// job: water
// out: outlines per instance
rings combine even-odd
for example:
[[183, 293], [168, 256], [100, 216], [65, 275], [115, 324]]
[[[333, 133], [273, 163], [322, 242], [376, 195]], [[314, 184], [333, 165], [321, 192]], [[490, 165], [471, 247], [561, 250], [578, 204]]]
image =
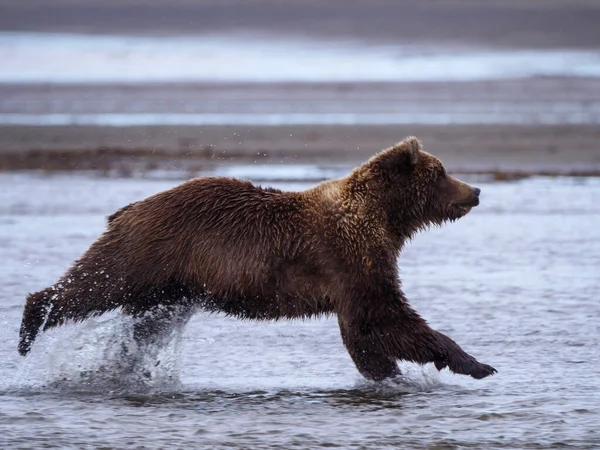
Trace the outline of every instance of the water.
[[[0, 173], [0, 362], [0, 447], [5, 448], [187, 448], [313, 448], [321, 446], [348, 448], [418, 447], [439, 448], [591, 448], [600, 446], [600, 385], [597, 359], [600, 346], [600, 307], [598, 301], [600, 254], [600, 179], [539, 178], [507, 183], [476, 181], [482, 189], [482, 204], [461, 221], [418, 235], [399, 260], [405, 291], [413, 306], [437, 329], [450, 335], [469, 352], [498, 369], [498, 375], [480, 381], [403, 363], [404, 378], [394, 383], [369, 383], [359, 376], [343, 348], [335, 319], [270, 323], [242, 322], [216, 315], [199, 314], [169, 346], [146, 360], [145, 369], [152, 372], [150, 379], [118, 373], [117, 348], [131, 330], [118, 312], [79, 324], [65, 326], [44, 334], [26, 359], [17, 355], [16, 346], [22, 306], [27, 293], [52, 284], [104, 229], [105, 216], [123, 205], [178, 183], [158, 176], [153, 179], [117, 179], [74, 174], [46, 176], [30, 173]], [[231, 169], [233, 174], [268, 179], [255, 167]], [[285, 189], [305, 189], [309, 184], [291, 180], [269, 183]]]
[[347, 39], [315, 39], [256, 33], [205, 34], [181, 36], [121, 35], [0, 32], [0, 73], [0, 125], [17, 126], [204, 126], [401, 125], [490, 124], [535, 125], [600, 124], [599, 82], [600, 78], [600, 52], [582, 49], [502, 49], [474, 45], [418, 44], [401, 41], [386, 44]]
[[475, 48], [468, 49], [448, 46], [370, 45], [350, 40], [316, 40], [254, 34], [209, 34], [194, 36], [104, 36], [79, 34], [0, 32], [0, 60], [10, 62], [0, 67], [0, 83], [63, 83], [230, 82], [392, 81], [397, 82], [424, 81], [458, 81], [539, 76], [567, 76], [600, 77], [600, 55], [597, 51], [552, 49], [494, 50]]
[[513, 104], [499, 104], [495, 111], [478, 112], [477, 103], [466, 105], [471, 110], [464, 113], [453, 111], [444, 112], [408, 113], [282, 113], [252, 114], [218, 113], [196, 114], [158, 113], [112, 113], [90, 114], [57, 113], [49, 114], [0, 114], [0, 125], [37, 126], [157, 126], [161, 125], [174, 126], [222, 126], [227, 125], [248, 126], [341, 125], [351, 126], [356, 125], [460, 125], [477, 124], [496, 125], [500, 124], [517, 125], [575, 125], [600, 123], [600, 103], [588, 104], [585, 110], [576, 109], [578, 105], [568, 104], [566, 110], [560, 110], [560, 105], [553, 105], [548, 108], [556, 110], [544, 111], [549, 105], [529, 105], [516, 111]]

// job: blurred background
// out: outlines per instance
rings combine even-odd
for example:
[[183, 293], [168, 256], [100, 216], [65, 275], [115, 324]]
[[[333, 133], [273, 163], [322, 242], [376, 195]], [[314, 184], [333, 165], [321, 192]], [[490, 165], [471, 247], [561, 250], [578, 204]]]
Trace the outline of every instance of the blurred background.
[[254, 164], [358, 162], [407, 135], [419, 135], [427, 149], [441, 156], [450, 169], [466, 172], [505, 173], [587, 174], [600, 172], [598, 145], [600, 112], [600, 3], [592, 0], [526, 0], [374, 1], [244, 0], [166, 2], [149, 0], [97, 1], [41, 0], [0, 0], [0, 168], [119, 170], [123, 174], [157, 167], [189, 170], [193, 173], [224, 161]]

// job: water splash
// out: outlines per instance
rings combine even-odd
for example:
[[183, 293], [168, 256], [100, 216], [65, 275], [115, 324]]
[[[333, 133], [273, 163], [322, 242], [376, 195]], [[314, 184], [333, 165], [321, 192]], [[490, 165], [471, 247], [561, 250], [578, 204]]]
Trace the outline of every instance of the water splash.
[[32, 390], [81, 391], [93, 393], [147, 392], [162, 392], [176, 390], [181, 386], [179, 375], [180, 370], [179, 365], [183, 327], [176, 329], [160, 343], [140, 347], [133, 339], [133, 319], [114, 312], [105, 315], [98, 319], [90, 319], [78, 324], [69, 324], [49, 330], [39, 336], [29, 355], [21, 361], [14, 376], [2, 390]]
[[443, 385], [442, 378], [431, 363], [424, 366], [406, 362], [400, 362], [399, 366], [401, 374], [391, 379], [375, 382], [362, 379], [356, 383], [356, 388], [365, 392], [372, 392], [379, 395], [390, 396], [394, 396], [400, 394], [407, 394], [432, 391]]

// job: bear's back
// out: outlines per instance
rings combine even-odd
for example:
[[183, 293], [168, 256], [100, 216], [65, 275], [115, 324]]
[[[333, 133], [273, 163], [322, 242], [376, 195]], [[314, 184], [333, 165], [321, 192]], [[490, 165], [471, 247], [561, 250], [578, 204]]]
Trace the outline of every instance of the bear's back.
[[225, 286], [238, 291], [254, 291], [253, 286], [262, 286], [273, 274], [274, 265], [279, 261], [295, 260], [309, 241], [308, 224], [300, 194], [258, 187], [249, 182], [226, 178], [209, 177], [195, 179], [124, 208], [113, 216], [107, 233], [119, 242], [121, 255], [132, 255], [130, 261], [124, 262], [126, 266], [135, 267], [135, 277], [157, 281], [167, 276], [198, 282], [210, 290]]

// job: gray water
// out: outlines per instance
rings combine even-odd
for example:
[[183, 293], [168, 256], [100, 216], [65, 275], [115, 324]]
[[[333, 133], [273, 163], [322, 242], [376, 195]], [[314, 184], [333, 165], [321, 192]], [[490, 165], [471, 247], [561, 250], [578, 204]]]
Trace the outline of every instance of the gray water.
[[97, 35], [0, 31], [0, 75], [0, 126], [205, 126], [398, 125], [489, 124], [533, 125], [600, 124], [600, 99], [597, 94], [600, 75], [600, 52], [573, 48], [541, 49], [506, 49], [440, 43], [429, 45], [402, 42], [368, 44], [355, 39], [331, 40], [232, 32], [181, 36], [121, 35]]
[[444, 45], [408, 45], [398, 42], [392, 44], [366, 45], [359, 40], [328, 40], [281, 36], [275, 37], [258, 33], [239, 33], [207, 34], [193, 36], [97, 35], [54, 33], [0, 32], [0, 60], [11, 62], [0, 67], [0, 83], [114, 83], [183, 82], [298, 82], [391, 81], [395, 82], [428, 81], [466, 81], [544, 76], [600, 77], [600, 54], [594, 50], [572, 49], [530, 49], [510, 50]]
[[[144, 358], [144, 369], [151, 377], [119, 373], [117, 356], [120, 342], [129, 338], [128, 322], [117, 312], [80, 324], [64, 326], [42, 335], [26, 359], [15, 352], [24, 296], [52, 284], [104, 229], [105, 216], [121, 206], [179, 183], [168, 179], [116, 179], [74, 174], [47, 176], [25, 173], [0, 175], [0, 448], [309, 448], [324, 447], [361, 448], [405, 447], [430, 448], [591, 448], [600, 446], [600, 398], [599, 387], [600, 305], [598, 301], [600, 251], [600, 179], [540, 178], [504, 183], [475, 180], [482, 189], [482, 205], [456, 223], [418, 235], [399, 260], [404, 289], [412, 304], [435, 328], [450, 335], [469, 352], [498, 369], [498, 375], [480, 381], [402, 362], [403, 378], [394, 382], [372, 383], [360, 378], [342, 345], [335, 318], [275, 323], [242, 322], [216, 315], [198, 314], [169, 345]], [[269, 183], [285, 189], [304, 189], [310, 184], [292, 181]]]
[[584, 111], [576, 109], [572, 104], [563, 105], [530, 104], [520, 108], [515, 108], [513, 103], [508, 103], [499, 105], [494, 112], [478, 113], [476, 103], [463, 105], [471, 111], [458, 115], [454, 110], [450, 112], [398, 113], [279, 113], [253, 114], [217, 113], [195, 114], [158, 113], [117, 113], [83, 114], [63, 113], [41, 114], [0, 113], [0, 125], [23, 126], [93, 126], [127, 127], [134, 126], [223, 126], [227, 125], [248, 126], [341, 125], [408, 125], [412, 124], [433, 125], [466, 125], [474, 123], [492, 125], [500, 124], [521, 125], [576, 125], [600, 123], [600, 103], [589, 103]]

